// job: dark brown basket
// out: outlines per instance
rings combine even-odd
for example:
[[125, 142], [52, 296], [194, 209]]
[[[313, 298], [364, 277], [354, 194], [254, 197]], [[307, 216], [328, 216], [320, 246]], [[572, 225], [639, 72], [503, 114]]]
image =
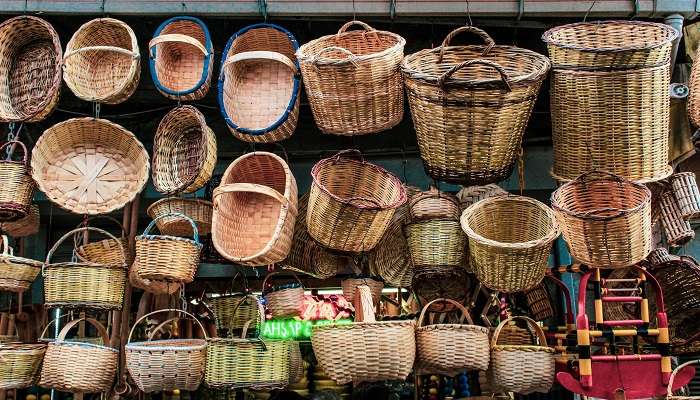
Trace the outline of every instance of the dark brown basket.
[[524, 292], [530, 313], [530, 316], [537, 321], [542, 321], [551, 318], [554, 314], [548, 290], [543, 281], [542, 283]]

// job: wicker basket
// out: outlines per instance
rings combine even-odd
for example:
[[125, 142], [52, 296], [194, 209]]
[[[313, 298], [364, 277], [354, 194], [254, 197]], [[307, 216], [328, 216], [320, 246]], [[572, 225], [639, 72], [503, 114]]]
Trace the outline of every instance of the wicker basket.
[[341, 287], [344, 297], [349, 303], [353, 303], [355, 298], [355, 293], [358, 286], [365, 285], [369, 287], [372, 295], [372, 299], [375, 306], [379, 303], [384, 285], [382, 281], [371, 278], [358, 277], [356, 278], [346, 278], [341, 281]]
[[[434, 370], [443, 373], [449, 371], [451, 376], [467, 370], [487, 370], [490, 356], [489, 333], [489, 328], [474, 325], [468, 311], [462, 304], [450, 299], [435, 299], [424, 306], [418, 319], [416, 333], [417, 365], [424, 370]], [[439, 302], [448, 302], [457, 308], [461, 313], [461, 323], [440, 323], [429, 325], [424, 325], [426, 314], [430, 311], [430, 306]]]
[[[555, 371], [555, 350], [547, 346], [546, 338], [543, 331], [535, 321], [526, 317], [512, 317], [501, 322], [493, 334], [491, 341], [491, 365], [496, 387], [504, 391], [525, 394], [536, 392], [548, 393], [553, 383]], [[539, 339], [539, 345], [524, 345], [503, 343], [507, 340], [499, 340], [500, 333], [504, 326], [512, 320], [523, 320], [527, 322]]]
[[419, 220], [426, 220], [440, 218], [459, 220], [460, 210], [459, 204], [455, 196], [449, 193], [438, 191], [435, 187], [431, 187], [428, 191], [418, 193], [410, 197], [409, 206], [411, 219], [414, 221]]
[[226, 123], [235, 137], [246, 142], [275, 142], [289, 138], [295, 131], [298, 119], [300, 99], [301, 79], [295, 53], [298, 48], [298, 44], [293, 34], [282, 27], [272, 24], [263, 23], [248, 26], [240, 30], [230, 38], [224, 50], [218, 84], [218, 95], [219, 107]]
[[192, 106], [187, 105], [177, 107], [165, 115], [158, 126], [153, 145], [152, 176], [153, 184], [156, 190], [164, 194], [191, 193], [200, 189], [208, 182], [212, 175], [217, 159], [217, 145], [215, 133], [206, 125], [205, 118], [199, 110]]
[[412, 290], [420, 304], [426, 304], [433, 300], [441, 298], [449, 298], [464, 303], [469, 295], [472, 286], [472, 281], [464, 268], [458, 267], [428, 266], [416, 266], [411, 286]]
[[74, 118], [57, 124], [47, 129], [37, 141], [32, 151], [31, 164], [32, 176], [46, 196], [61, 207], [78, 214], [104, 214], [120, 208], [135, 198], [144, 188], [149, 176], [149, 156], [143, 146], [133, 134], [122, 127], [104, 119], [86, 118]]
[[457, 192], [456, 197], [459, 202], [461, 211], [463, 211], [471, 205], [486, 198], [508, 194], [508, 192], [495, 184], [487, 184], [489, 185], [463, 187]]
[[210, 87], [211, 78], [214, 61], [214, 51], [209, 31], [204, 22], [197, 18], [189, 16], [177, 16], [168, 19], [159, 26], [149, 44], [149, 64], [151, 77], [157, 90], [167, 98], [180, 101], [192, 101], [201, 99], [206, 95]]
[[529, 311], [529, 315], [536, 321], [544, 321], [554, 316], [554, 312], [547, 288], [546, 283], [543, 282], [524, 292]]
[[461, 218], [461, 225], [469, 239], [470, 264], [479, 281], [489, 288], [503, 292], [523, 291], [537, 285], [544, 277], [548, 264], [548, 258], [554, 241], [559, 236], [560, 232], [555, 216], [551, 209], [541, 202], [530, 198], [518, 196], [500, 196], [484, 199], [474, 204], [465, 210]]
[[116, 265], [123, 263], [125, 253], [126, 255], [126, 264], [131, 265], [133, 261], [133, 257], [130, 250], [129, 240], [126, 236], [126, 232], [122, 224], [115, 218], [108, 216], [98, 216], [86, 219], [77, 228], [82, 228], [98, 220], [106, 220], [111, 222], [120, 228], [121, 235], [117, 241], [108, 238], [98, 241], [89, 242], [85, 237], [88, 231], [79, 231], [74, 235], [75, 255], [81, 260], [99, 264]]
[[48, 252], [42, 271], [44, 279], [44, 294], [46, 307], [79, 308], [92, 308], [109, 310], [118, 309], [122, 307], [127, 271], [125, 252], [123, 248], [121, 262], [113, 264], [104, 264], [87, 261], [65, 262], [52, 262], [51, 258], [62, 243], [77, 232], [90, 230], [105, 235], [114, 242], [120, 242], [117, 238], [105, 231], [94, 227], [82, 227], [70, 231], [60, 238]]
[[[321, 131], [328, 134], [345, 135], [359, 135], [384, 131], [397, 125], [403, 119], [404, 99], [402, 78], [398, 67], [404, 55], [405, 39], [394, 33], [376, 30], [364, 23], [354, 20], [343, 25], [336, 35], [328, 35], [311, 41], [300, 47], [297, 53], [303, 76], [307, 95], [315, 121]], [[352, 25], [359, 25], [364, 30], [354, 31], [346, 31]]]
[[590, 172], [579, 177], [575, 180], [559, 187], [551, 196], [551, 203], [560, 225], [571, 254], [578, 261], [592, 267], [609, 268], [619, 268], [633, 265], [645, 258], [651, 250], [651, 212], [650, 208], [651, 194], [648, 188], [641, 184], [628, 181], [618, 176], [603, 172]]
[[176, 283], [187, 283], [192, 282], [199, 266], [200, 254], [202, 247], [196, 225], [189, 217], [181, 214], [166, 214], [157, 218], [164, 218], [168, 216], [174, 216], [178, 218], [185, 219], [190, 223], [193, 231], [193, 239], [164, 235], [153, 235], [149, 233], [155, 226], [157, 219], [152, 221], [147, 227], [142, 234], [136, 237], [136, 254], [133, 267], [135, 274], [142, 279]]
[[694, 239], [695, 233], [688, 221], [684, 219], [681, 210], [679, 203], [672, 190], [662, 194], [659, 205], [661, 213], [661, 224], [667, 241], [670, 246], [677, 247], [684, 245]]
[[46, 350], [46, 344], [29, 344], [11, 343], [9, 344], [0, 344], [0, 376], [0, 390], [19, 389], [23, 389], [33, 386], [38, 376], [40, 366], [44, 357]]
[[[401, 66], [404, 75], [412, 117], [416, 129], [421, 157], [428, 175], [437, 180], [468, 185], [492, 183], [503, 180], [510, 175], [520, 152], [522, 137], [541, 85], [550, 67], [547, 57], [532, 51], [512, 46], [496, 45], [487, 33], [475, 27], [461, 27], [451, 32], [439, 47], [420, 51], [405, 57]], [[462, 32], [468, 32], [480, 37], [484, 41], [484, 45], [450, 46], [452, 39]]]
[[21, 147], [23, 154], [23, 158], [19, 161], [14, 161], [8, 158], [0, 160], [0, 185], [4, 188], [0, 193], [0, 221], [15, 221], [26, 216], [29, 212], [36, 185], [32, 179], [28, 162], [28, 152], [26, 147], [22, 142], [16, 141], [9, 141], [0, 146], [0, 151], [9, 148], [14, 151], [15, 146]]
[[397, 208], [406, 202], [406, 191], [399, 179], [384, 169], [361, 159], [360, 161], [348, 158], [345, 154], [352, 153], [361, 154], [356, 150], [345, 150], [330, 158], [323, 159], [315, 164], [311, 172], [313, 180], [310, 194], [307, 217], [307, 224], [310, 235], [323, 246], [336, 250], [352, 252], [368, 251], [374, 248], [385, 232]]
[[42, 263], [31, 259], [15, 256], [12, 247], [10, 247], [7, 236], [2, 235], [2, 254], [0, 254], [0, 290], [21, 293], [27, 290], [35, 279], [41, 270]]
[[[56, 338], [47, 337], [48, 332], [54, 330], [50, 329], [53, 326], [58, 322], [68, 319], [72, 319], [74, 313], [70, 312], [69, 313], [61, 314], [58, 319], [54, 318], [50, 318], [39, 335], [38, 342], [47, 344], [56, 341]], [[92, 344], [97, 345], [105, 345], [103, 336], [89, 337], [77, 335], [70, 338], [65, 338], [64, 341], [69, 342], [75, 342]], [[56, 331], [56, 337], [60, 332]]]
[[[694, 359], [680, 364], [675, 368], [671, 374], [668, 384], [667, 389], [667, 395], [663, 398], [666, 400], [700, 400], [700, 396], [689, 395], [685, 395], [681, 394], [679, 395], [674, 395], [672, 388], [673, 388], [676, 375], [687, 366], [695, 364], [700, 364], [700, 359]], [[687, 392], [688, 388], [684, 391]]]
[[213, 205], [210, 201], [196, 199], [169, 197], [157, 201], [147, 208], [147, 212], [148, 216], [157, 221], [156, 225], [158, 229], [162, 234], [174, 236], [192, 236], [194, 232], [190, 223], [185, 219], [181, 218], [173, 214], [181, 214], [186, 216], [195, 222], [198, 231], [200, 235], [207, 235], [211, 232]]
[[692, 65], [690, 77], [688, 82], [689, 90], [687, 109], [687, 113], [691, 123], [696, 127], [700, 127], [700, 63], [694, 62]]
[[206, 304], [210, 307], [215, 317], [216, 326], [219, 331], [225, 331], [229, 332], [242, 329], [249, 320], [259, 320], [259, 309], [258, 305], [259, 301], [249, 296], [250, 291], [244, 273], [237, 272], [234, 276], [231, 287], [233, 287], [237, 277], [240, 275], [244, 282], [242, 290], [237, 292], [233, 291], [216, 296], [209, 297], [204, 300]]
[[692, 172], [676, 173], [670, 179], [671, 187], [680, 207], [681, 213], [684, 219], [691, 220], [700, 218], [700, 191], [697, 184], [695, 173]]
[[[192, 318], [200, 328], [206, 338], [206, 330], [196, 317], [186, 311], [171, 309], [163, 309], [146, 314], [137, 320], [131, 329], [125, 349], [126, 365], [130, 375], [140, 390], [145, 393], [176, 390], [195, 391], [202, 381], [206, 364], [206, 354], [207, 342], [203, 339], [179, 339], [151, 340], [165, 323], [161, 323], [149, 334], [148, 341], [136, 342], [130, 341], [138, 324], [148, 317], [157, 314], [165, 312], [177, 312]], [[170, 319], [165, 322], [170, 323], [174, 319]]]
[[8, 19], [0, 25], [0, 62], [0, 122], [35, 122], [43, 120], [54, 110], [60, 97], [62, 52], [59, 36], [50, 23], [33, 16], [24, 15]]
[[74, 94], [79, 98], [86, 101], [108, 104], [118, 104], [129, 98], [137, 88], [140, 77], [140, 55], [136, 37], [132, 29], [121, 21], [110, 18], [98, 18], [83, 24], [74, 34], [66, 46], [63, 67], [63, 79]]
[[109, 337], [104, 326], [92, 318], [82, 318], [73, 320], [66, 324], [55, 341], [49, 343], [44, 357], [39, 384], [42, 387], [64, 392], [79, 393], [96, 393], [108, 391], [111, 387], [117, 370], [119, 354], [118, 350], [110, 347], [88, 343], [65, 341], [68, 331], [83, 320], [94, 326], [104, 343], [109, 343]]
[[410, 287], [414, 271], [414, 266], [411, 260], [407, 239], [403, 232], [405, 222], [409, 217], [409, 213], [408, 206], [405, 204], [397, 209], [384, 235], [376, 246], [368, 255], [368, 262], [369, 270], [371, 275], [381, 277], [383, 280], [391, 285], [399, 287]]
[[300, 316], [304, 298], [304, 289], [303, 284], [295, 274], [293, 275], [296, 282], [277, 287], [268, 282], [271, 277], [279, 274], [279, 272], [273, 272], [266, 275], [262, 283], [263, 292], [267, 308], [270, 313], [272, 318], [289, 317], [296, 317]]
[[219, 185], [214, 191], [213, 197], [214, 209], [212, 221], [212, 238], [215, 249], [225, 258], [237, 263], [250, 266], [260, 266], [273, 264], [285, 260], [291, 248], [295, 222], [298, 211], [297, 186], [296, 181], [286, 162], [276, 154], [265, 152], [253, 152], [242, 156], [233, 161], [226, 170]]
[[450, 219], [434, 219], [414, 222], [406, 226], [405, 229], [409, 252], [413, 265], [418, 268], [426, 266], [467, 267], [467, 252], [468, 242], [467, 237], [461, 227], [459, 221]]
[[39, 230], [40, 224], [40, 214], [39, 207], [33, 203], [29, 208], [28, 213], [23, 217], [15, 221], [4, 222], [0, 223], [0, 231], [4, 232], [13, 237], [24, 237], [36, 234]]

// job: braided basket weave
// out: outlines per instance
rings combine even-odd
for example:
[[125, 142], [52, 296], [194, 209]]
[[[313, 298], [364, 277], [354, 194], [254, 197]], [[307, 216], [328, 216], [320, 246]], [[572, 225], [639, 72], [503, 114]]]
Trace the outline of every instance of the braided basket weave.
[[391, 285], [399, 287], [410, 287], [414, 271], [414, 266], [411, 260], [407, 239], [403, 230], [405, 221], [409, 218], [409, 211], [407, 205], [403, 205], [397, 209], [384, 235], [372, 251], [368, 255], [368, 263], [370, 274], [374, 276], [378, 276]]

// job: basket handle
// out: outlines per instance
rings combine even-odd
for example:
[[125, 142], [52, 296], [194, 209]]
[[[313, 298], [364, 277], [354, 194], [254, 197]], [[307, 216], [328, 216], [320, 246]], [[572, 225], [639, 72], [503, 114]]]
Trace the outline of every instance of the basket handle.
[[510, 92], [512, 89], [510, 83], [510, 78], [504, 68], [499, 64], [490, 60], [480, 59], [476, 59], [470, 60], [455, 65], [439, 77], [438, 78], [438, 84], [444, 91], [446, 82], [455, 72], [464, 68], [474, 65], [482, 65], [490, 67], [496, 70], [499, 74], [506, 90]]
[[27, 166], [28, 160], [28, 152], [26, 146], [21, 141], [15, 140], [11, 140], [4, 143], [0, 146], [0, 150], [4, 149], [6, 147], [11, 144], [15, 145], [16, 144], [17, 144], [22, 148], [23, 152], [22, 163], [26, 166]]
[[362, 27], [365, 31], [370, 32], [375, 31], [377, 30], [366, 23], [363, 22], [358, 20], [353, 20], [348, 22], [341, 26], [342, 27], [338, 30], [337, 35], [339, 35], [343, 33], [350, 27], [356, 25]]
[[330, 158], [332, 158], [334, 162], [338, 162], [340, 159], [349, 155], [354, 155], [361, 160], [361, 162], [365, 163], [365, 160], [363, 155], [361, 151], [357, 149], [346, 149], [340, 151], [333, 156]]
[[227, 58], [223, 63], [221, 69], [221, 77], [229, 66], [235, 63], [244, 61], [255, 60], [266, 60], [278, 62], [288, 67], [294, 74], [298, 73], [297, 65], [288, 57], [278, 52], [268, 51], [248, 51], [239, 53]]
[[2, 251], [1, 255], [4, 256], [14, 256], [14, 252], [12, 247], [10, 246], [9, 245], [9, 240], [7, 236], [6, 235], [2, 235]]
[[[247, 294], [237, 303], [233, 310], [231, 314], [231, 326], [233, 326], [232, 322], [240, 306], [249, 298], [255, 301], [258, 308], [258, 312], [260, 325], [264, 322], [265, 318], [265, 311], [262, 305], [259, 300], [256, 296], [251, 294]], [[252, 320], [247, 321], [243, 327], [242, 337], [245, 338], [250, 323], [254, 321]], [[229, 337], [231, 337], [231, 330], [229, 330]]]
[[[166, 312], [177, 312], [185, 315], [191, 318], [195, 321], [202, 331], [206, 340], [208, 338], [206, 330], [199, 320], [192, 314], [186, 311], [177, 309], [161, 309], [146, 314], [137, 320], [132, 327], [129, 334], [128, 338], [127, 343], [131, 343], [131, 339], [137, 325], [145, 319], [150, 316], [161, 313]], [[164, 327], [165, 323], [170, 322], [174, 320], [180, 318], [171, 318], [160, 324], [153, 331], [149, 336], [148, 341], [152, 340], [153, 335], [157, 332]]]
[[330, 51], [339, 51], [347, 55], [350, 62], [356, 67], [358, 66], [357, 62], [358, 58], [356, 55], [349, 50], [342, 47], [336, 46], [330, 46], [322, 49], [313, 56], [310, 60], [310, 64], [316, 64], [321, 56], [323, 54]]
[[139, 53], [126, 49], [120, 47], [112, 46], [88, 46], [79, 48], [66, 53], [63, 57], [64, 63], [64, 69], [65, 67], [65, 61], [69, 58], [75, 55], [83, 52], [92, 51], [104, 51], [117, 53], [130, 56], [135, 59], [141, 58], [140, 57]]
[[700, 364], [700, 359], [698, 359], [694, 360], [688, 361], [679, 365], [675, 368], [670, 376], [667, 388], [667, 396], [669, 399], [672, 398], [673, 394], [673, 390], [672, 389], [675, 378], [678, 372], [680, 371], [687, 366], [694, 364]]
[[472, 26], [463, 26], [454, 30], [447, 35], [439, 48], [440, 50], [437, 62], [442, 63], [443, 58], [445, 50], [450, 44], [452, 40], [456, 36], [464, 32], [468, 32], [473, 34], [481, 38], [484, 42], [485, 48], [483, 52], [482, 51], [482, 56], [488, 54], [495, 45], [495, 41], [483, 30], [479, 28]]
[[64, 341], [66, 336], [69, 331], [79, 323], [83, 321], [87, 322], [93, 326], [97, 329], [98, 333], [102, 338], [105, 345], [108, 345], [110, 342], [108, 334], [106, 328], [98, 321], [92, 318], [88, 317], [81, 318], [75, 319], [66, 324], [59, 334], [55, 341], [60, 342]]
[[462, 317], [467, 321], [470, 326], [474, 324], [469, 312], [463, 305], [456, 301], [448, 298], [439, 298], [431, 301], [424, 306], [419, 316], [417, 323], [417, 327], [423, 326], [424, 318], [428, 311], [430, 306], [435, 303], [439, 302], [448, 303], [455, 305], [462, 313]]
[[[116, 218], [106, 215], [99, 215], [88, 218], [84, 219], [76, 228], [80, 228], [88, 226], [91, 221], [100, 220], [107, 220], [116, 224], [120, 228], [121, 232], [121, 239], [125, 238], [126, 232], [124, 227], [121, 222], [119, 222]], [[82, 235], [80, 232], [76, 232], [73, 236], [74, 242], [74, 247], [77, 248], [82, 244]]]
[[521, 320], [526, 322], [533, 329], [539, 340], [540, 346], [546, 346], [547, 341], [544, 333], [541, 327], [537, 323], [537, 322], [528, 317], [522, 316], [513, 316], [515, 317], [510, 317], [502, 321], [497, 327], [492, 335], [491, 344], [492, 347], [497, 345], [499, 335], [503, 327], [508, 323], [515, 320]]
[[182, 34], [164, 34], [153, 38], [148, 45], [149, 50], [160, 44], [172, 42], [188, 44], [199, 49], [203, 53], [205, 57], [209, 56], [209, 52], [200, 41], [190, 36]]
[[142, 235], [145, 236], [149, 235], [151, 231], [156, 224], [157, 221], [163, 218], [168, 217], [175, 217], [182, 218], [189, 222], [192, 227], [193, 233], [193, 240], [199, 245], [199, 235], [196, 223], [188, 216], [184, 214], [175, 212], [168, 212], [170, 213], [163, 214], [153, 219], [149, 224], [144, 231]]
[[[77, 228], [70, 231], [63, 235], [54, 245], [48, 252], [44, 263], [42, 266], [42, 276], [44, 276], [44, 269], [46, 265], [50, 264], [51, 258], [62, 242], [72, 235], [80, 231], [86, 231], [91, 230], [102, 234], [115, 241], [119, 242], [119, 240], [113, 235], [106, 231], [98, 228], [87, 226], [85, 227]], [[123, 259], [122, 266], [126, 268], [126, 255], [124, 250], [120, 242], [119, 248]]]
[[264, 185], [249, 183], [233, 183], [219, 186], [213, 191], [214, 204], [214, 208], [217, 209], [218, 205], [217, 197], [225, 193], [244, 192], [251, 192], [266, 195], [275, 199], [284, 205], [288, 205], [289, 201], [288, 199], [276, 190], [268, 186]]
[[[267, 284], [268, 280], [271, 276], [278, 275], [281, 273], [279, 272], [270, 272], [272, 273], [267, 274], [262, 283], [262, 290], [264, 291]], [[299, 278], [296, 273], [291, 273], [295, 280], [300, 284], [303, 289], [303, 284]]]
[[[48, 331], [48, 328], [54, 324], [55, 324], [56, 320], [55, 318], [51, 318], [44, 328], [39, 336], [38, 340], [44, 339], [44, 337]], [[70, 314], [63, 314], [57, 319], [60, 320], [66, 318]]]

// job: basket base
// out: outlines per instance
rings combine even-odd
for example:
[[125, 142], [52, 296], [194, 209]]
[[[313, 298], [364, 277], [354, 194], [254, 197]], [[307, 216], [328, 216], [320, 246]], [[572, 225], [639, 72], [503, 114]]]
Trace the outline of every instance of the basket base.
[[440, 166], [432, 166], [423, 158], [424, 167], [425, 171], [430, 177], [436, 180], [454, 184], [459, 184], [465, 186], [470, 186], [483, 185], [500, 182], [510, 177], [515, 166], [515, 162], [504, 168], [496, 170], [474, 171], [460, 171], [453, 169]]
[[0, 278], [0, 291], [7, 291], [17, 293], [21, 293], [29, 289], [32, 282], [21, 280], [17, 280], [9, 278]]
[[4, 202], [0, 204], [0, 222], [13, 222], [25, 217], [26, 217], [29, 211], [29, 206], [16, 203], [12, 202]]
[[80, 309], [85, 309], [90, 308], [104, 310], [122, 310], [122, 303], [102, 302], [76, 302], [66, 301], [62, 302], [58, 301], [46, 301], [44, 304], [45, 308], [57, 308]]

